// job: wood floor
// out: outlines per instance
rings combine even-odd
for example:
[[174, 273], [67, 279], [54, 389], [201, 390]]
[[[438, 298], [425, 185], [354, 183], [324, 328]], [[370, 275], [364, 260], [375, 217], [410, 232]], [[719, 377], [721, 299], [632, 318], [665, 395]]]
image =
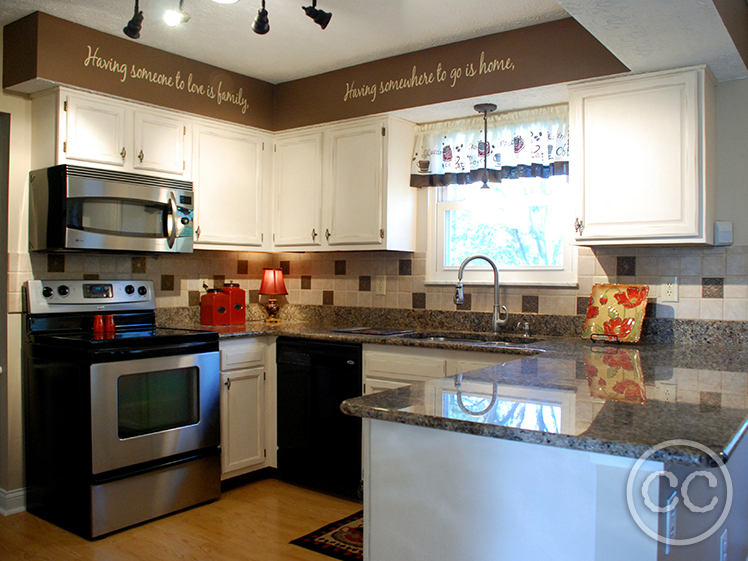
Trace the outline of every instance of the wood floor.
[[25, 512], [5, 517], [0, 515], [0, 561], [34, 560], [39, 561], [184, 561], [188, 560], [205, 561], [323, 561], [330, 558], [288, 543], [289, 541], [362, 509], [361, 504], [293, 486], [274, 479], [264, 479], [224, 492], [220, 500], [169, 516], [93, 541], [80, 538]]

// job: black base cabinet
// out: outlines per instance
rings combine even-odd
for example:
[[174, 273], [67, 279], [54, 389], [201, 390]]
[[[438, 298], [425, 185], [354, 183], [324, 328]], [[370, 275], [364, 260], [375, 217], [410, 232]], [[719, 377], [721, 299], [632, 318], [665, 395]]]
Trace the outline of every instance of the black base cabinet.
[[361, 418], [344, 415], [340, 409], [341, 401], [361, 395], [362, 381], [362, 352], [360, 344], [334, 343], [280, 337], [277, 341], [276, 355], [277, 360], [278, 471], [281, 479], [323, 491], [358, 499], [361, 480]]

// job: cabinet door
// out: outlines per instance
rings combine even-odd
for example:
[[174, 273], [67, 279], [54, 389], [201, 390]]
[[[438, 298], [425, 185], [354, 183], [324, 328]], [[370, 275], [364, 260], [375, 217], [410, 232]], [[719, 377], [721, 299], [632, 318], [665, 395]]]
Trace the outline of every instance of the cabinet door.
[[274, 215], [273, 240], [275, 246], [319, 246], [322, 238], [321, 226], [322, 180], [321, 172], [322, 156], [322, 133], [317, 133], [280, 139], [276, 142], [273, 156], [274, 160]]
[[572, 176], [582, 189], [577, 219], [582, 222], [581, 232], [577, 231], [577, 240], [582, 243], [598, 240], [627, 240], [654, 243], [677, 239], [708, 241], [709, 233], [705, 227], [705, 192], [702, 127], [703, 105], [699, 93], [705, 75], [694, 70], [606, 81], [572, 90], [570, 96], [572, 135], [580, 145], [573, 153]]
[[230, 371], [223, 373], [222, 402], [222, 471], [225, 473], [262, 463], [264, 459], [264, 368], [259, 368]]
[[133, 165], [134, 169], [157, 171], [182, 175], [186, 167], [184, 154], [185, 138], [187, 130], [187, 124], [184, 120], [156, 113], [137, 111], [134, 114], [134, 161]]
[[194, 176], [196, 200], [196, 241], [200, 244], [245, 247], [258, 247], [262, 245], [261, 220], [261, 198], [263, 138], [231, 130], [222, 130], [217, 128], [197, 127], [194, 164], [197, 168]]
[[76, 160], [120, 166], [124, 166], [127, 158], [133, 156], [126, 151], [125, 130], [125, 107], [98, 100], [92, 100], [84, 96], [78, 96], [68, 95], [65, 102], [67, 126], [64, 151], [66, 160]]
[[382, 244], [383, 226], [383, 128], [380, 122], [369, 125], [353, 128], [330, 130], [327, 139], [327, 172], [325, 200], [328, 216], [325, 224], [327, 241], [329, 246], [366, 244], [373, 245]]

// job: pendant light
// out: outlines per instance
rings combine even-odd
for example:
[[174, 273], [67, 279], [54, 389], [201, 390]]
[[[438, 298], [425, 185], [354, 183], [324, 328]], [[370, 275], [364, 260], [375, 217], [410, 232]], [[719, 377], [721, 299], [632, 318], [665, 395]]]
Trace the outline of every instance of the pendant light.
[[135, 0], [134, 13], [133, 17], [123, 29], [124, 34], [129, 37], [133, 39], [140, 39], [140, 32], [142, 28], [142, 23], [144, 19], [143, 12], [139, 10], [139, 4], [138, 0]]
[[483, 184], [480, 189], [490, 189], [488, 185], [488, 179], [487, 162], [489, 147], [487, 140], [487, 114], [496, 110], [497, 106], [492, 103], [482, 103], [474, 106], [474, 110], [480, 113], [483, 113], [484, 127], [484, 139], [483, 143], [484, 161], [484, 165]]
[[258, 11], [257, 15], [252, 24], [252, 30], [257, 34], [263, 35], [269, 32], [269, 24], [268, 13], [265, 7], [265, 0], [262, 0], [262, 8]]
[[306, 15], [313, 19], [323, 30], [326, 28], [330, 21], [332, 14], [328, 12], [323, 11], [316, 8], [316, 0], [312, 0], [312, 6], [304, 7], [301, 8], [305, 11]]

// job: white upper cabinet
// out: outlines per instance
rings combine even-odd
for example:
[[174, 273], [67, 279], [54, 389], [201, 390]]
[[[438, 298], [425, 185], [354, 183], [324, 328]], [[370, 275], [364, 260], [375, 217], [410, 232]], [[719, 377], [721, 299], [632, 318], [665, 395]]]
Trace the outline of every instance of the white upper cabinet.
[[572, 147], [570, 180], [580, 193], [575, 225], [577, 243], [581, 245], [648, 244], [709, 244], [713, 242], [714, 154], [714, 78], [705, 66], [681, 70], [605, 79], [570, 86], [570, 116]]
[[273, 243], [277, 248], [292, 247], [312, 247], [320, 245], [322, 239], [322, 132], [316, 132], [305, 134], [286, 134], [276, 137], [273, 156], [274, 216]]
[[414, 130], [413, 124], [398, 119], [379, 117], [321, 126], [284, 133], [276, 143], [274, 172], [275, 198], [274, 231], [274, 247], [280, 250], [390, 250], [413, 251], [415, 247], [416, 190], [409, 186]]
[[260, 250], [264, 244], [263, 223], [263, 197], [265, 145], [269, 146], [269, 137], [258, 133], [250, 132], [245, 128], [228, 125], [203, 124], [194, 124], [194, 179], [196, 200], [195, 209], [195, 248], [239, 250], [246, 249]]
[[190, 169], [186, 158], [189, 124], [179, 113], [151, 108], [98, 95], [58, 89], [35, 98], [32, 107], [32, 166], [37, 168], [66, 163], [137, 173], [189, 179]]
[[159, 171], [180, 174], [184, 172], [186, 167], [185, 150], [185, 139], [188, 127], [184, 119], [150, 111], [135, 111], [134, 116], [134, 158], [133, 167], [138, 170]]

